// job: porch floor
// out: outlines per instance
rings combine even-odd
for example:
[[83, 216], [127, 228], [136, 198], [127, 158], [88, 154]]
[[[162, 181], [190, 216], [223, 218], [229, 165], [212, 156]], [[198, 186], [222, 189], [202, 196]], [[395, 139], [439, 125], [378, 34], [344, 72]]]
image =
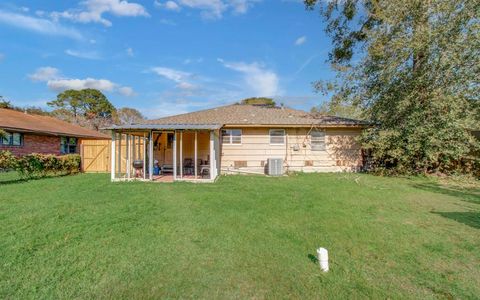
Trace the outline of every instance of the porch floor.
[[[160, 175], [154, 175], [153, 177], [153, 181], [156, 182], [172, 182], [174, 181], [173, 174], [164, 174]], [[195, 176], [193, 175], [183, 175], [183, 178], [181, 179], [177, 179], [177, 181], [180, 180], [189, 181], [193, 181], [195, 180]], [[197, 177], [199, 181], [204, 180], [209, 180], [209, 178], [202, 178], [202, 176], [199, 176]]]

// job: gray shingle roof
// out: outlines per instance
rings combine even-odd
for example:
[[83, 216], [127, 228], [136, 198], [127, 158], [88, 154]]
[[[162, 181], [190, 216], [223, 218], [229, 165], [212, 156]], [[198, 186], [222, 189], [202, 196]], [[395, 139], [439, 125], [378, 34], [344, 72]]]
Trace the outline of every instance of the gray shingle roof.
[[338, 117], [315, 114], [289, 108], [272, 107], [253, 105], [233, 104], [189, 113], [171, 116], [147, 121], [147, 124], [210, 124], [233, 125], [290, 125], [294, 126], [303, 125], [311, 126], [311, 125], [334, 126], [346, 127], [355, 126], [367, 126], [368, 122]]

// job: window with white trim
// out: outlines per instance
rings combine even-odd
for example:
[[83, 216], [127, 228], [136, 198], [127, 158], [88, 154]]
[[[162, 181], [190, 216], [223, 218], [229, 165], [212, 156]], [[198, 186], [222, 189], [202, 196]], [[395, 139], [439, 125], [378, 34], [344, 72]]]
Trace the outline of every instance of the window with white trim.
[[269, 133], [270, 137], [270, 144], [273, 145], [284, 145], [285, 143], [285, 130], [283, 129], [270, 129]]
[[326, 131], [322, 130], [315, 129], [311, 131], [311, 147], [312, 151], [322, 151], [326, 150], [325, 136], [325, 132]]
[[14, 133], [6, 132], [4, 137], [0, 137], [0, 145], [9, 146], [22, 146], [23, 144], [23, 134], [19, 133]]
[[222, 143], [225, 144], [237, 144], [237, 145], [242, 143], [242, 130], [240, 129], [224, 129], [226, 130], [222, 130]]

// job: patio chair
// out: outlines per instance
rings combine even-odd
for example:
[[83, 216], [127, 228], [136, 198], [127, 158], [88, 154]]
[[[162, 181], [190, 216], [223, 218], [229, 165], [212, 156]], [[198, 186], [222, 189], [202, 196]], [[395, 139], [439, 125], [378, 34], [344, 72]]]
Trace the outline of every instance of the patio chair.
[[185, 158], [183, 164], [183, 173], [186, 175], [192, 175], [194, 172], [194, 168], [193, 159], [189, 158]]

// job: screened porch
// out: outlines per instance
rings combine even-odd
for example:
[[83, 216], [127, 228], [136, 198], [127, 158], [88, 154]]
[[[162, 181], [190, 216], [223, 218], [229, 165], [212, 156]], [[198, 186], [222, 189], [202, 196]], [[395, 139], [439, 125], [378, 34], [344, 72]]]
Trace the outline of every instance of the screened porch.
[[173, 124], [171, 125], [163, 125], [147, 126], [143, 125], [117, 126], [111, 127], [112, 132], [111, 155], [111, 181], [129, 181], [134, 180], [160, 182], [187, 181], [198, 182], [213, 182], [219, 173], [219, 125], [183, 125]]

